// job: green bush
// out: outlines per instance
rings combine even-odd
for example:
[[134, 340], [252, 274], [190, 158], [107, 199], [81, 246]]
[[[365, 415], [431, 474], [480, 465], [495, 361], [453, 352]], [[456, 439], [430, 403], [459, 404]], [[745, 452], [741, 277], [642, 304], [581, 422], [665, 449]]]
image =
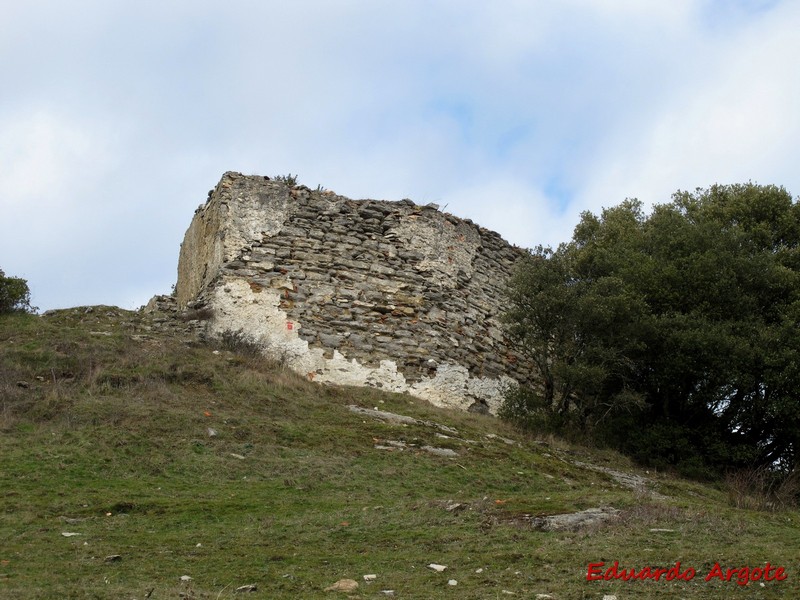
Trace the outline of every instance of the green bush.
[[537, 406], [512, 397], [507, 403], [512, 417], [548, 412], [561, 417], [567, 427], [578, 426], [594, 438], [605, 438], [640, 461], [695, 476], [761, 466], [784, 474], [800, 470], [800, 415], [797, 392], [800, 378], [800, 203], [781, 187], [747, 183], [674, 193], [671, 202], [656, 205], [647, 215], [642, 202], [630, 199], [597, 215], [583, 213], [571, 240], [555, 249], [538, 247], [520, 262], [509, 284], [505, 318], [508, 334], [533, 365], [533, 378], [540, 382], [542, 401]]
[[4, 272], [0, 269], [0, 314], [16, 312], [36, 312], [38, 309], [30, 304], [30, 291], [26, 280], [16, 277], [6, 277]]
[[251, 357], [262, 356], [264, 347], [253, 338], [249, 336], [241, 329], [236, 331], [228, 329], [222, 332], [219, 342], [222, 349], [244, 356]]
[[752, 467], [728, 473], [725, 478], [724, 482], [731, 504], [737, 508], [752, 510], [771, 511], [786, 510], [797, 506], [797, 501], [800, 496], [800, 476], [796, 473], [785, 474], [777, 473], [766, 467]]
[[274, 180], [285, 184], [292, 187], [296, 186], [298, 183], [298, 175], [293, 175], [290, 173], [286, 175], [278, 175], [274, 177]]

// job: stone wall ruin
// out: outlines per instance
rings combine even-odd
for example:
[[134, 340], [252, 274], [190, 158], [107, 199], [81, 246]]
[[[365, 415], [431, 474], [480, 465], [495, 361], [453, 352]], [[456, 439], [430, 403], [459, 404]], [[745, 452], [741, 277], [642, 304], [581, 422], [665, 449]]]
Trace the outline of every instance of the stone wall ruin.
[[267, 178], [227, 172], [194, 216], [181, 247], [175, 296], [180, 307], [200, 310], [211, 317], [205, 323], [208, 335], [218, 336], [227, 331], [240, 332], [298, 372], [317, 382], [369, 386], [416, 395], [436, 405], [494, 413], [500, 407], [502, 386], [528, 382], [532, 370], [510, 346], [498, 318], [503, 306], [503, 287], [523, 251], [508, 244], [498, 234], [438, 210], [435, 205], [419, 206], [410, 201], [351, 200], [327, 191], [314, 191]]

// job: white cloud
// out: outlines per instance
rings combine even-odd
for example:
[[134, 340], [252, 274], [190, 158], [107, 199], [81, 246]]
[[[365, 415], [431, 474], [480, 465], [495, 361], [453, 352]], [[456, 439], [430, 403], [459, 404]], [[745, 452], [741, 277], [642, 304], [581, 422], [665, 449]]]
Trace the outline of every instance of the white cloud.
[[174, 278], [178, 246], [194, 209], [226, 169], [262, 174], [299, 173], [302, 182], [352, 196], [436, 202], [524, 246], [568, 240], [581, 210], [616, 204], [627, 196], [664, 202], [675, 189], [751, 179], [800, 190], [796, 167], [800, 146], [795, 100], [798, 96], [800, 4], [794, 2], [693, 0], [646, 2], [635, 0], [498, 1], [452, 0], [382, 3], [366, 0], [216, 3], [209, 0], [125, 3], [33, 0], [8, 7], [0, 24], [0, 75], [9, 85], [0, 104], [0, 259], [5, 270], [19, 269], [38, 289], [34, 300], [42, 306], [102, 302], [131, 306], [167, 289]]
[[641, 129], [612, 137], [602, 159], [595, 162], [581, 201], [584, 206], [597, 208], [599, 203], [608, 206], [628, 197], [638, 197], [647, 202], [666, 202], [675, 189], [692, 189], [718, 183], [736, 183], [750, 180], [785, 185], [797, 193], [800, 184], [796, 169], [797, 156], [800, 149], [800, 118], [797, 113], [796, 102], [800, 89], [800, 43], [795, 35], [800, 19], [797, 11], [787, 10], [718, 43], [709, 59], [704, 60], [705, 68], [687, 79], [650, 121], [641, 123]]
[[565, 217], [549, 198], [533, 189], [526, 182], [516, 180], [511, 176], [488, 179], [474, 184], [456, 188], [441, 199], [441, 210], [466, 218], [470, 218], [479, 225], [502, 233], [503, 237], [512, 243], [524, 248], [532, 248], [540, 244], [556, 246], [570, 237], [575, 224]]
[[103, 156], [102, 148], [98, 147], [98, 139], [84, 128], [46, 111], [42, 110], [8, 117], [0, 124], [0, 128], [4, 133], [0, 140], [0, 162], [3, 166], [0, 172], [0, 190], [6, 210], [10, 210], [12, 215], [41, 214], [42, 210], [47, 211], [56, 210], [63, 205], [67, 195], [53, 192], [57, 190], [65, 190], [79, 181], [89, 168], [97, 156]]

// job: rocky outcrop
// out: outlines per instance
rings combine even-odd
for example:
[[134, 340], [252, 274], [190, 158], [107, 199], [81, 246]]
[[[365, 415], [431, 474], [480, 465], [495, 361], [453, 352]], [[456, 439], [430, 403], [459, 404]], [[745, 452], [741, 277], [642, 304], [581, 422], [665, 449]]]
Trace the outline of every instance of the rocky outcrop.
[[498, 234], [438, 210], [435, 205], [419, 206], [410, 201], [351, 200], [328, 191], [315, 191], [259, 177], [227, 172], [195, 215], [181, 247], [176, 294], [178, 308], [198, 311], [209, 317], [203, 322], [209, 335], [220, 335], [226, 331], [240, 332], [297, 371], [316, 381], [370, 386], [417, 395], [437, 405], [492, 412], [499, 408], [502, 386], [527, 381], [531, 370], [508, 344], [499, 317], [503, 303], [503, 289], [513, 267], [523, 251], [508, 244]]

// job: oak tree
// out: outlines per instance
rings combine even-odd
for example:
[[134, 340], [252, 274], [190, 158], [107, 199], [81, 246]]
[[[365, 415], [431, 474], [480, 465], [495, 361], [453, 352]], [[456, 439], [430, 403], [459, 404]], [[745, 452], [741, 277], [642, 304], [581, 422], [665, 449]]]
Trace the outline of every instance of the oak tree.
[[520, 420], [534, 413], [549, 415], [559, 427], [566, 423], [612, 442], [647, 463], [678, 465], [695, 475], [743, 465], [766, 465], [789, 472], [795, 468], [800, 441], [800, 207], [783, 188], [749, 183], [679, 192], [646, 215], [640, 202], [632, 199], [596, 215], [584, 212], [571, 240], [556, 249], [533, 249], [510, 283], [507, 317], [510, 334], [535, 363], [542, 386], [529, 394], [535, 401], [507, 406], [506, 413]]

